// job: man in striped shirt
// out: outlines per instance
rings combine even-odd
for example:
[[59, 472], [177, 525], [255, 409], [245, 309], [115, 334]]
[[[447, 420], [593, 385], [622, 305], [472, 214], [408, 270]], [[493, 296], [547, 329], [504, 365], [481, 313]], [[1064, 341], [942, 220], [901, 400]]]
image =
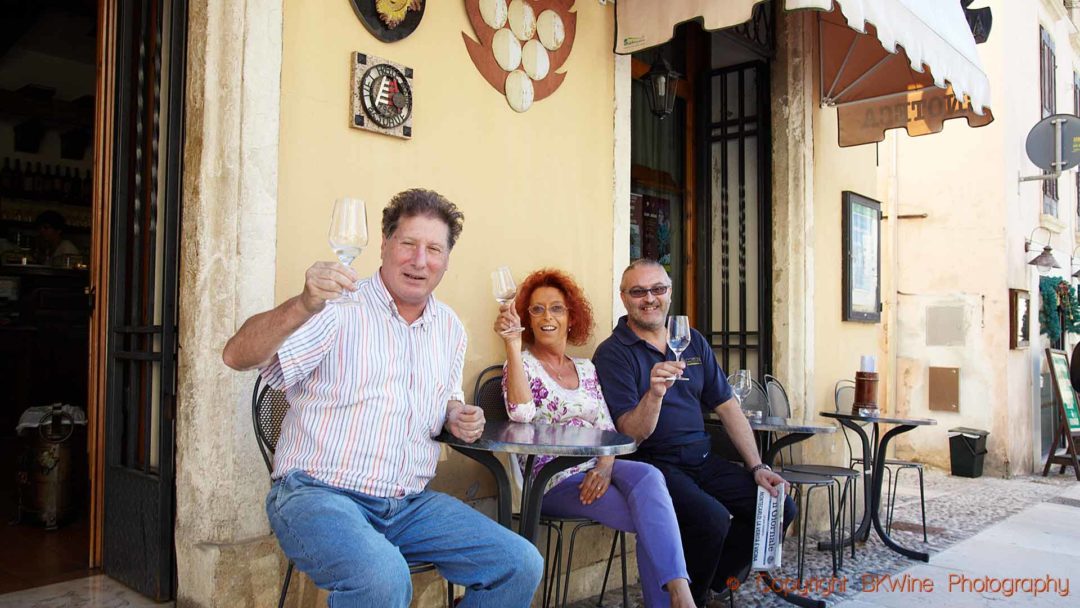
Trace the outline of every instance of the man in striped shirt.
[[[454, 204], [435, 192], [416, 189], [397, 194], [383, 212], [381, 268], [362, 281], [352, 268], [339, 263], [319, 262], [307, 270], [304, 291], [276, 308], [250, 318], [224, 347], [225, 364], [239, 370], [258, 368], [268, 385], [285, 390], [290, 407], [284, 420], [274, 459], [273, 483], [266, 502], [268, 518], [283, 550], [319, 587], [330, 589], [330, 607], [406, 607], [412, 599], [409, 562], [433, 562], [446, 579], [467, 589], [460, 606], [528, 607], [542, 573], [542, 559], [530, 543], [454, 498], [426, 489], [434, 476], [440, 447], [432, 438], [444, 428], [466, 442], [476, 441], [484, 426], [482, 409], [465, 404], [461, 388], [466, 339], [463, 325], [452, 310], [431, 295], [448, 267], [450, 252], [462, 230], [463, 216]], [[326, 304], [341, 297], [354, 302]]]

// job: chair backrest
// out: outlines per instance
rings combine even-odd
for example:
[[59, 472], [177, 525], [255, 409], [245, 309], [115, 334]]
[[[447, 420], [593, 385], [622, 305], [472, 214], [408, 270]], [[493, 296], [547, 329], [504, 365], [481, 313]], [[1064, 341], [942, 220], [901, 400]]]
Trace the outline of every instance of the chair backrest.
[[855, 384], [853, 380], [845, 379], [841, 379], [835, 384], [834, 391], [834, 405], [836, 413], [840, 413], [847, 414], [851, 413], [854, 401], [854, 394]]
[[765, 390], [770, 411], [770, 415], [785, 418], [791, 418], [791, 409], [789, 400], [785, 390], [781, 382], [774, 376], [767, 374], [763, 377], [765, 386]]
[[289, 406], [284, 393], [263, 383], [260, 375], [256, 380], [252, 397], [252, 419], [257, 443], [268, 470], [272, 472], [273, 466], [272, 457], [275, 452], [281, 429], [282, 423]]
[[509, 419], [502, 389], [502, 365], [493, 365], [482, 371], [478, 377], [474, 390], [473, 402], [484, 411], [485, 419], [489, 421], [504, 421]]

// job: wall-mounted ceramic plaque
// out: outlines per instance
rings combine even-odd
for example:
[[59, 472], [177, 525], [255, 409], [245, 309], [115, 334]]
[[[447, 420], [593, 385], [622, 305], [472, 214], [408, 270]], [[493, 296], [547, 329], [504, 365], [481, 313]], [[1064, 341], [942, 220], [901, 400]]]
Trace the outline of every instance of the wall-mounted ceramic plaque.
[[478, 41], [463, 32], [463, 39], [474, 65], [489, 84], [506, 98], [511, 108], [518, 112], [526, 112], [534, 102], [550, 96], [563, 82], [566, 73], [557, 71], [563, 66], [571, 51], [576, 30], [576, 12], [570, 12], [575, 0], [465, 0], [467, 14], [476, 34]]
[[425, 9], [426, 0], [351, 0], [355, 13], [368, 31], [379, 40], [385, 42], [395, 42], [412, 34], [418, 26], [423, 17]]
[[413, 69], [388, 60], [355, 51], [352, 55], [351, 104], [351, 123], [353, 127], [408, 139], [412, 137], [413, 81]]

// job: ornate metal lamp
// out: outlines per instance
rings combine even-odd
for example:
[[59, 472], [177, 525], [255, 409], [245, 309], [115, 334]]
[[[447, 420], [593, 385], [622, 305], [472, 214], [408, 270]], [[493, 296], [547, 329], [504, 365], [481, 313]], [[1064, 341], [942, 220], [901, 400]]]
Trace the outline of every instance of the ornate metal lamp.
[[658, 52], [650, 69], [644, 76], [649, 86], [648, 102], [652, 113], [662, 120], [673, 111], [676, 97], [678, 81], [681, 75], [673, 69], [668, 61]]
[[1036, 267], [1041, 275], [1049, 273], [1051, 269], [1060, 268], [1060, 266], [1053, 255], [1053, 251], [1050, 246], [1051, 234], [1049, 230], [1043, 227], [1036, 227], [1025, 243], [1025, 252], [1031, 251], [1037, 244], [1032, 240], [1036, 231], [1042, 230], [1047, 233], [1047, 242], [1043, 246], [1042, 252], [1027, 263]]

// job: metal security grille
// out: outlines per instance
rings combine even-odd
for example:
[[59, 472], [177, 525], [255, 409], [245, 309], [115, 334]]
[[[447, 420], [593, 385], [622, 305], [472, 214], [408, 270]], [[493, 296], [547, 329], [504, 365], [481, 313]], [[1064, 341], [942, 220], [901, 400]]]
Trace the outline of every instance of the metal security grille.
[[176, 377], [177, 289], [184, 67], [187, 6], [184, 0], [119, 2], [117, 32], [115, 163], [113, 172], [114, 196], [111, 205], [104, 502], [103, 567], [108, 574], [158, 600], [170, 599], [174, 592], [174, 417]]
[[707, 82], [703, 141], [707, 142], [703, 175], [708, 182], [701, 191], [707, 194], [699, 198], [698, 217], [707, 218], [699, 242], [697, 271], [700, 284], [698, 309], [705, 312], [701, 317], [702, 331], [709, 339], [725, 372], [749, 368], [758, 379], [771, 370], [771, 198], [768, 64], [762, 60], [711, 71]]

